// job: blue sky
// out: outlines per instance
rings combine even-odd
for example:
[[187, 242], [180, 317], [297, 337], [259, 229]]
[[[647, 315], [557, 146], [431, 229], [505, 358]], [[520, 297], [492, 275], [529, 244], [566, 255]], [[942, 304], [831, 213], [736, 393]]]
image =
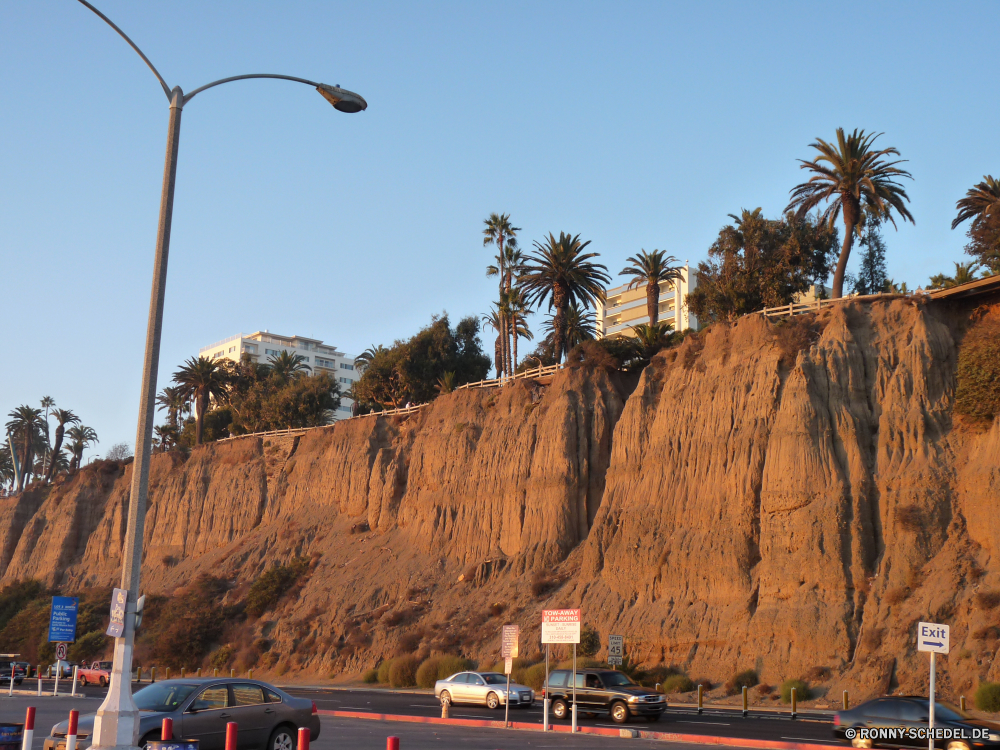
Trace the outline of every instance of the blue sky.
[[[320, 338], [351, 353], [410, 334], [444, 309], [454, 317], [485, 312], [496, 289], [483, 273], [490, 254], [481, 245], [481, 220], [492, 211], [511, 212], [525, 246], [551, 232], [580, 233], [615, 274], [637, 250], [659, 248], [693, 262], [701, 260], [729, 214], [760, 205], [769, 216], [781, 211], [815, 137], [832, 138], [837, 126], [885, 131], [881, 143], [897, 146], [915, 178], [907, 187], [916, 224], [887, 233], [889, 275], [914, 287], [963, 258], [963, 232], [949, 230], [956, 200], [984, 174], [1000, 172], [999, 105], [991, 78], [1000, 3], [871, 3], [839, 11], [818, 3], [378, 2], [188, 2], [101, 0], [96, 4], [136, 41], [170, 84], [189, 90], [218, 78], [250, 72], [284, 73], [342, 85], [367, 97], [367, 113], [339, 114], [306, 85], [267, 81], [236, 82], [201, 94], [184, 109], [159, 385], [181, 361], [220, 338], [261, 329]], [[74, 0], [0, 3], [0, 307], [8, 337], [0, 384], [0, 412], [51, 395], [99, 432], [101, 453], [115, 441], [133, 442], [168, 113], [165, 96], [139, 58], [99, 19]]]

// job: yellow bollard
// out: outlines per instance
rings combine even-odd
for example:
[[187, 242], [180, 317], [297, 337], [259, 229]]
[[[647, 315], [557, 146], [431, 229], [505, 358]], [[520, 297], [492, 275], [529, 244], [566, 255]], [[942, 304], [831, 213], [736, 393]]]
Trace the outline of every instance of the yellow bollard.
[[966, 710], [966, 703], [965, 696], [963, 695], [961, 696], [960, 697], [960, 707], [963, 714]]
[[151, 684], [156, 682], [155, 681], [156, 668], [155, 666], [151, 668], [151, 681], [150, 679]]
[[844, 689], [843, 694], [843, 710], [845, 711], [849, 710], [849, 698], [848, 691]]
[[791, 692], [791, 718], [794, 719], [796, 718], [796, 689], [793, 687], [790, 692]]
[[252, 669], [248, 669], [248, 679], [252, 679], [253, 677], [253, 671]]
[[235, 678], [236, 676], [234, 667], [232, 670], [231, 668], [231, 678]]
[[198, 668], [197, 673], [197, 677], [200, 679], [202, 676], [202, 669], [200, 668]]
[[182, 667], [180, 670], [180, 675], [181, 679], [184, 679], [185, 675], [185, 668]]
[[742, 689], [743, 709], [743, 716], [745, 719], [748, 715], [748, 688], [744, 685]]
[[166, 668], [165, 669], [165, 679], [169, 680], [170, 678], [170, 668], [168, 667]]
[[218, 668], [214, 668], [214, 672], [213, 675], [216, 679], [218, 676]]
[[141, 666], [137, 666], [136, 669], [136, 681], [137, 683], [141, 683], [141, 676], [142, 670]]
[[703, 685], [699, 684], [697, 688], [698, 708], [698, 714], [703, 714]]

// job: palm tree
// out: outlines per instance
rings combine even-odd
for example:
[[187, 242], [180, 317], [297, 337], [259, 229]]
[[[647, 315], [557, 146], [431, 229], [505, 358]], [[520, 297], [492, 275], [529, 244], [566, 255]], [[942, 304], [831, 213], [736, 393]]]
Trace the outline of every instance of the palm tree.
[[494, 305], [489, 312], [481, 317], [484, 323], [497, 331], [494, 350], [495, 356], [494, 360], [497, 380], [501, 375], [501, 369], [503, 365], [501, 332], [502, 326], [499, 312]]
[[530, 341], [534, 338], [527, 321], [527, 316], [531, 314], [524, 290], [519, 287], [515, 287], [506, 293], [507, 326], [511, 336], [512, 350], [512, 365], [508, 374], [512, 376], [518, 360], [518, 339], [523, 338]]
[[941, 289], [950, 288], [962, 284], [969, 283], [976, 280], [976, 272], [979, 267], [979, 263], [975, 261], [970, 261], [967, 263], [955, 263], [955, 272], [953, 276], [948, 276], [945, 274], [937, 274], [931, 277], [929, 288], [934, 289]]
[[993, 217], [1000, 217], [1000, 181], [987, 174], [982, 181], [967, 191], [966, 197], [957, 201], [956, 206], [958, 213], [951, 225], [952, 230], [956, 228], [967, 219], [972, 219], [972, 227], [976, 228]]
[[634, 339], [637, 352], [642, 359], [647, 361], [660, 350], [673, 343], [673, 323], [667, 322], [662, 324], [643, 324], [630, 327], [635, 335]]
[[154, 432], [158, 441], [161, 452], [165, 452], [172, 445], [176, 443], [178, 432], [177, 428], [169, 424], [167, 425], [158, 425], [154, 427]]
[[814, 173], [810, 179], [791, 190], [791, 199], [786, 211], [795, 209], [800, 219], [824, 201], [831, 201], [819, 218], [833, 228], [841, 212], [845, 226], [845, 235], [833, 282], [832, 299], [842, 298], [845, 273], [855, 234], [862, 230], [864, 214], [894, 223], [893, 210], [903, 219], [913, 223], [914, 219], [904, 204], [909, 198], [897, 180], [902, 177], [913, 178], [910, 173], [897, 167], [903, 160], [888, 161], [885, 157], [900, 155], [895, 148], [875, 150], [872, 143], [881, 135], [855, 129], [848, 137], [842, 128], [837, 128], [837, 144], [828, 143], [819, 138], [811, 146], [820, 153], [813, 161], [800, 160], [800, 167]]
[[[52, 450], [53, 455], [60, 455], [60, 453], [67, 425], [79, 424], [80, 420], [71, 410], [65, 409], [55, 409], [52, 413], [57, 420], [57, 427], [55, 433], [55, 441]], [[47, 468], [45, 479], [47, 483], [51, 482], [52, 477], [55, 472], [55, 463], [51, 462]]]
[[183, 393], [182, 388], [177, 387], [165, 386], [156, 397], [156, 403], [159, 409], [163, 409], [167, 411], [168, 424], [177, 432], [180, 428], [180, 415], [189, 409], [189, 403]]
[[884, 292], [892, 294], [906, 294], [909, 292], [908, 287], [906, 282], [896, 283], [894, 279], [887, 279], [885, 283]]
[[92, 428], [81, 424], [75, 424], [66, 431], [67, 436], [72, 442], [67, 446], [72, 456], [69, 468], [71, 472], [78, 470], [81, 464], [83, 452], [88, 445], [92, 443], [99, 442], [96, 431]]
[[387, 351], [387, 349], [381, 345], [373, 346], [367, 349], [360, 355], [355, 360], [356, 365], [361, 367], [362, 369], [370, 365], [371, 361], [378, 355]]
[[556, 311], [554, 321], [554, 354], [557, 362], [561, 362], [566, 349], [566, 336], [565, 317], [569, 304], [587, 306], [605, 297], [605, 284], [610, 281], [606, 266], [590, 262], [599, 254], [582, 252], [591, 242], [581, 242], [579, 235], [573, 236], [561, 232], [558, 240], [551, 232], [545, 244], [534, 243], [536, 250], [528, 258], [520, 283], [525, 293], [527, 305], [540, 305], [548, 299], [550, 309], [554, 307]]
[[[656, 325], [658, 321], [658, 310], [660, 290], [660, 283], [680, 280], [683, 276], [682, 266], [676, 265], [679, 261], [673, 256], [668, 256], [663, 250], [654, 250], [651, 254], [642, 249], [638, 255], [627, 258], [627, 263], [633, 264], [624, 268], [619, 275], [631, 277], [628, 290], [646, 283], [647, 311], [650, 325]], [[675, 304], [681, 304], [678, 297], [675, 293]]]
[[[566, 350], [569, 351], [585, 341], [592, 340], [596, 338], [596, 317], [594, 312], [590, 310], [582, 310], [574, 303], [569, 305], [566, 311], [564, 328], [565, 332], [565, 342]], [[545, 340], [550, 346], [554, 340], [555, 324], [555, 316], [548, 316], [542, 330], [548, 331]]]
[[268, 361], [272, 372], [277, 375], [283, 382], [307, 371], [311, 371], [311, 367], [304, 363], [308, 360], [305, 356], [297, 354], [290, 354], [286, 351], [282, 350], [279, 354], [269, 356]]
[[455, 388], [455, 371], [446, 371], [437, 381], [435, 388], [439, 394], [444, 394], [451, 393]]
[[10, 451], [8, 445], [2, 445], [0, 448], [0, 488], [5, 487], [8, 485], [13, 485], [15, 478], [15, 474]]
[[43, 457], [43, 465], [41, 475], [44, 476], [46, 472], [48, 458], [51, 451], [51, 446], [49, 430], [49, 409], [55, 406], [55, 402], [53, 398], [49, 396], [44, 396], [40, 402], [41, 407], [45, 410], [44, 421], [45, 443], [45, 451]]
[[199, 356], [190, 358], [173, 376], [184, 399], [194, 402], [196, 423], [195, 430], [195, 445], [201, 445], [204, 425], [204, 415], [209, 403], [210, 397], [221, 398], [227, 392], [227, 381], [226, 372], [220, 365], [220, 361]]
[[20, 468], [20, 475], [18, 479], [18, 491], [23, 490], [28, 474], [33, 473], [34, 461], [38, 439], [42, 434], [42, 410], [23, 405], [11, 411], [8, 416], [12, 419], [6, 423], [7, 432], [12, 434], [20, 444], [20, 455], [15, 457]]
[[[497, 256], [498, 266], [496, 270], [500, 280], [500, 292], [509, 291], [510, 287], [510, 273], [507, 269], [506, 257], [506, 251], [513, 251], [517, 249], [517, 242], [516, 233], [521, 229], [511, 225], [509, 214], [502, 214], [493, 213], [484, 221], [483, 240], [483, 247], [495, 244], [499, 251]], [[511, 371], [509, 359], [509, 332], [501, 310], [501, 347], [502, 371], [506, 373]]]

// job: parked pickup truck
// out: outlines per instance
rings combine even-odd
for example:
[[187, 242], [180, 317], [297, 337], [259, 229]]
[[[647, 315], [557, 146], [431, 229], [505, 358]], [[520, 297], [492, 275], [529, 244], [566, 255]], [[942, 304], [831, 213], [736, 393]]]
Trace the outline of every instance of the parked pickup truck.
[[108, 686], [112, 667], [112, 661], [94, 661], [90, 667], [82, 666], [78, 669], [77, 674], [79, 685], [98, 684], [103, 687]]

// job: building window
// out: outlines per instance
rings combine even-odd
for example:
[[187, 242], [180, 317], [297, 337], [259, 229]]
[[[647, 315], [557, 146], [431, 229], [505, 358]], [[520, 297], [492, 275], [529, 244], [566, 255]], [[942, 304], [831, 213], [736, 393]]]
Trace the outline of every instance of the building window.
[[229, 349], [229, 353], [232, 353], [236, 351], [236, 347], [230, 347]]
[[301, 356], [304, 362], [309, 362], [310, 360], [309, 356], [299, 355], [297, 356]]
[[213, 358], [219, 358], [224, 356], [224, 351], [219, 351], [213, 355]]
[[333, 361], [318, 357], [316, 359], [316, 366], [331, 369], [335, 368], [335, 363]]
[[340, 377], [339, 380], [341, 383], [349, 385], [353, 384], [354, 381], [350, 378]]
[[342, 405], [338, 407], [338, 411], [350, 413], [352, 411], [351, 407]]
[[350, 370], [354, 370], [354, 366], [355, 365], [342, 362], [341, 364], [340, 362], [340, 368], [343, 369]]
[[252, 354], [256, 354], [256, 346], [254, 345], [245, 345], [244, 350], [245, 351]]
[[276, 350], [266, 349], [265, 350], [265, 354], [268, 356], [272, 356], [276, 357], [280, 355], [280, 352]]

